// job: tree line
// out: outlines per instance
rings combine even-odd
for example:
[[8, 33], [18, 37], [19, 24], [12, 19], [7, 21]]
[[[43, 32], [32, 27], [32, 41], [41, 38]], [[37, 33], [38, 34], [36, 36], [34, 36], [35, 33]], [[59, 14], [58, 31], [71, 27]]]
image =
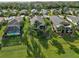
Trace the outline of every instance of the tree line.
[[27, 10], [32, 9], [36, 9], [40, 10], [41, 9], [45, 9], [58, 8], [68, 7], [73, 8], [79, 8], [79, 2], [78, 1], [72, 2], [71, 1], [67, 2], [61, 1], [63, 2], [59, 2], [55, 1], [53, 2], [49, 1], [51, 2], [0, 2], [0, 10], [3, 9], [19, 9], [17, 10], [25, 9], [29, 9]]

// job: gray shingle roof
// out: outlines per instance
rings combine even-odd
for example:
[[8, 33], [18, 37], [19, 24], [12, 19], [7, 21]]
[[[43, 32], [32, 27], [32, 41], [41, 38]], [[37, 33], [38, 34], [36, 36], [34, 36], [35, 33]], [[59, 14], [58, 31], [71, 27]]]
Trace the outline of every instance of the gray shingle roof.
[[9, 22], [9, 25], [21, 25], [16, 21], [18, 20], [11, 20], [13, 21]]
[[16, 17], [15, 19], [10, 21], [9, 24], [10, 25], [20, 25], [20, 22], [23, 20], [22, 17]]
[[36, 20], [37, 21], [42, 22], [43, 18], [42, 16], [35, 16], [31, 19], [30, 20], [31, 24], [34, 24]]
[[72, 20], [72, 22], [78, 23], [77, 22], [79, 21], [79, 17], [73, 16], [68, 16], [68, 18]]
[[63, 18], [62, 18], [58, 16], [51, 16], [50, 19], [53, 23], [54, 26], [57, 27], [61, 26], [63, 24], [65, 26], [69, 26], [71, 24]]
[[63, 20], [61, 19], [57, 16], [50, 16], [50, 20], [52, 21], [55, 26], [60, 25]]

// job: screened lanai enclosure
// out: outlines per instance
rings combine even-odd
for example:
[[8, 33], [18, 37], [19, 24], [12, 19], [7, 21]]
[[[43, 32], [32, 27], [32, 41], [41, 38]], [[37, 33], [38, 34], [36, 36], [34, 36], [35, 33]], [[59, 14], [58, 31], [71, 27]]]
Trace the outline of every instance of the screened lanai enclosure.
[[67, 20], [64, 19], [59, 17], [60, 16], [51, 16], [50, 19], [53, 25], [54, 29], [54, 31], [57, 31], [55, 32], [62, 34], [60, 33], [64, 34], [68, 34], [72, 33], [72, 28], [70, 24]]
[[16, 35], [14, 36], [19, 35], [20, 35], [20, 27], [18, 26], [8, 26], [8, 27], [5, 33], [5, 36], [9, 36]]
[[[4, 32], [3, 38], [2, 41], [4, 46], [7, 45], [12, 45], [21, 43], [22, 35], [22, 29], [21, 25], [23, 25], [21, 23], [23, 19], [20, 17], [16, 17], [16, 18], [10, 21], [7, 26]], [[10, 43], [13, 42], [15, 43]], [[17, 39], [16, 40], [16, 38], [17, 38]]]

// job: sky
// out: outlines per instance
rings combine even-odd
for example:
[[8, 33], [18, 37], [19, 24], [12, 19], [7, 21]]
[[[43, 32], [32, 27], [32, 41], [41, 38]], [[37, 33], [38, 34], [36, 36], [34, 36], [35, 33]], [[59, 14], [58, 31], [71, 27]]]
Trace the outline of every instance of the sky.
[[79, 1], [79, 0], [0, 0], [0, 2], [26, 2], [37, 1]]

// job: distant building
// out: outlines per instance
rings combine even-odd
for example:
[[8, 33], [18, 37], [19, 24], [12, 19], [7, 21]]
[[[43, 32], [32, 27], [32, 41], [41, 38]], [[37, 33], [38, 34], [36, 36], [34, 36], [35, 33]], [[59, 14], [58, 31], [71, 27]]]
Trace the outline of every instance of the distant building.
[[32, 15], [37, 15], [38, 14], [38, 10], [36, 9], [32, 9], [31, 11]]
[[28, 11], [26, 9], [22, 9], [24, 10], [19, 11], [19, 14], [22, 15], [28, 15]]
[[42, 13], [44, 15], [48, 15], [48, 10], [44, 9], [41, 9], [40, 13]]
[[10, 16], [17, 16], [18, 12], [19, 11], [15, 9], [13, 10], [9, 10], [10, 14]]
[[3, 9], [2, 12], [2, 16], [8, 16], [9, 11], [5, 9]]
[[34, 16], [34, 17], [30, 19], [31, 25], [32, 25], [36, 22], [34, 21], [42, 22], [43, 20], [43, 16]]
[[3, 8], [2, 13], [7, 13], [8, 11], [4, 9]]
[[53, 9], [53, 13], [54, 15], [58, 15], [61, 14], [62, 9]]

